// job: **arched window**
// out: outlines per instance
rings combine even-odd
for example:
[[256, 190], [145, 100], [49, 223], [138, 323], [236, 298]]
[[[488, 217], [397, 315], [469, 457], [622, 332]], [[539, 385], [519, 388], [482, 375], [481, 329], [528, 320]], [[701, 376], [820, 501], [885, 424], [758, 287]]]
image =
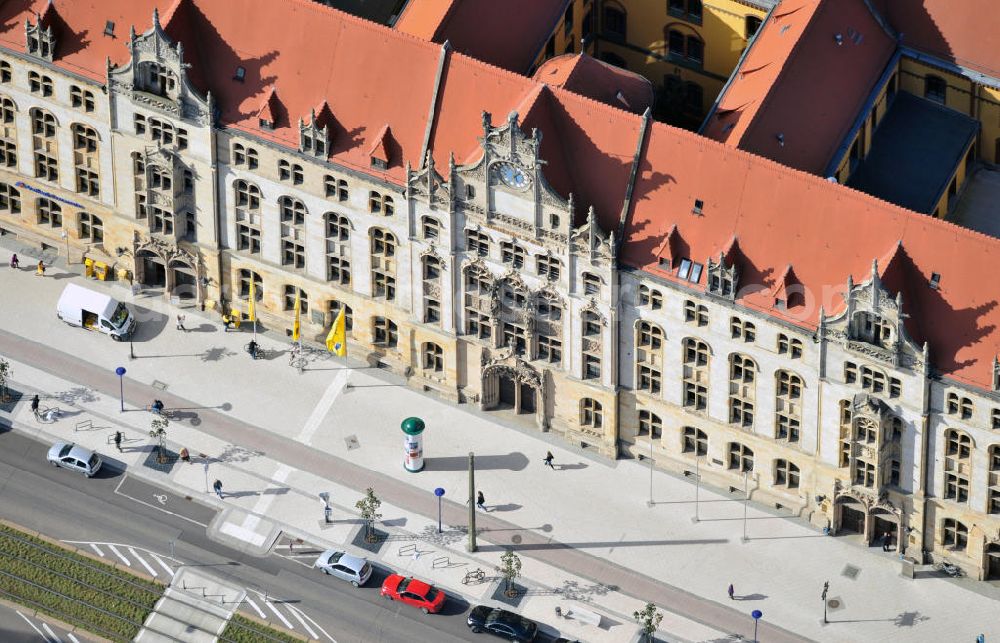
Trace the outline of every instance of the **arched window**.
[[640, 410], [638, 416], [638, 431], [637, 436], [642, 437], [650, 437], [653, 439], [660, 439], [662, 435], [662, 421], [659, 416], [647, 410]]
[[737, 442], [730, 442], [728, 450], [728, 469], [742, 472], [749, 472], [753, 470], [754, 466], [754, 455], [752, 450], [747, 446]]
[[62, 228], [62, 219], [61, 206], [53, 200], [46, 198], [39, 198], [36, 202], [38, 221], [38, 225], [45, 225], [54, 228]]
[[250, 284], [253, 283], [254, 287], [254, 295], [255, 301], [260, 301], [263, 297], [263, 283], [261, 275], [248, 269], [240, 269], [238, 273], [239, 291], [239, 297], [242, 299], [249, 299], [250, 293]]
[[99, 243], [103, 242], [103, 221], [98, 217], [86, 212], [80, 212], [78, 216], [79, 224], [79, 235], [82, 240], [88, 241], [94, 243]]
[[395, 299], [395, 258], [396, 240], [392, 233], [379, 228], [373, 228], [370, 234], [370, 246], [372, 297], [381, 298], [391, 301]]
[[640, 321], [637, 326], [636, 333], [636, 357], [637, 379], [636, 388], [654, 394], [660, 393], [661, 389], [663, 360], [662, 356], [663, 330], [658, 326], [646, 321]]
[[523, 268], [525, 261], [525, 252], [523, 248], [516, 243], [511, 241], [503, 241], [501, 244], [501, 258], [503, 263], [509, 265], [515, 269], [519, 270]]
[[56, 133], [57, 123], [55, 117], [44, 110], [36, 108], [31, 111], [32, 131], [32, 138], [34, 154], [34, 176], [53, 182], [58, 181], [58, 148], [56, 140]]
[[946, 104], [947, 92], [947, 83], [944, 78], [931, 74], [925, 75], [924, 98], [942, 104]]
[[382, 214], [385, 216], [392, 216], [394, 213], [394, 204], [392, 196], [384, 195], [376, 191], [370, 191], [369, 202], [369, 211], [374, 214]]
[[423, 216], [421, 223], [421, 231], [423, 239], [432, 242], [436, 240], [440, 237], [441, 229], [440, 223], [435, 219], [428, 216]]
[[308, 296], [306, 291], [293, 285], [285, 285], [283, 301], [285, 311], [294, 311], [295, 305], [296, 295], [299, 295], [300, 307], [300, 311], [303, 315], [308, 312]]
[[582, 317], [583, 340], [582, 345], [583, 379], [600, 379], [602, 367], [603, 341], [602, 334], [602, 322], [600, 316], [594, 311], [584, 311]]
[[588, 296], [595, 295], [599, 296], [601, 292], [601, 279], [597, 275], [590, 273], [583, 273], [582, 277], [583, 289], [583, 294]]
[[956, 551], [963, 551], [967, 548], [968, 542], [968, 529], [965, 524], [957, 520], [949, 518], [945, 518], [942, 522], [942, 544], [949, 549]]
[[389, 348], [393, 348], [397, 347], [398, 341], [398, 330], [396, 325], [392, 320], [379, 316], [373, 317], [373, 327], [374, 345]]
[[10, 214], [19, 214], [21, 211], [21, 199], [19, 191], [15, 188], [5, 183], [0, 183], [0, 211]]
[[1000, 514], [1000, 444], [995, 444], [990, 446], [988, 454], [989, 472], [988, 485], [987, 512], [991, 514]]
[[9, 98], [0, 96], [0, 166], [7, 167], [16, 167], [17, 157], [16, 104]]
[[422, 345], [422, 366], [424, 370], [439, 372], [443, 371], [443, 348], [435, 343], [427, 342]]
[[437, 256], [427, 255], [422, 258], [422, 279], [424, 318], [424, 323], [439, 323], [441, 319], [440, 284], [441, 280], [442, 262]]
[[755, 396], [755, 379], [756, 365], [751, 358], [738, 354], [733, 354], [730, 358], [730, 392], [729, 405], [730, 409], [729, 418], [730, 423], [744, 427], [749, 427], [753, 426]]
[[627, 15], [624, 8], [616, 4], [609, 3], [604, 5], [603, 14], [603, 18], [604, 36], [614, 42], [624, 43], [627, 38]]
[[76, 191], [95, 198], [99, 196], [99, 171], [98, 148], [98, 135], [94, 129], [80, 124], [73, 124], [71, 127], [73, 142]]
[[589, 427], [595, 429], [600, 429], [603, 425], [603, 409], [601, 403], [591, 398], [583, 398], [580, 402], [580, 425], [583, 427]]
[[707, 434], [703, 431], [694, 427], [684, 426], [682, 432], [682, 452], [691, 454], [697, 457], [708, 455], [708, 439]]
[[351, 280], [350, 265], [350, 223], [347, 217], [333, 212], [328, 212], [324, 215], [326, 234], [327, 280], [344, 285], [349, 285]]
[[774, 486], [785, 486], [789, 489], [796, 489], [799, 487], [800, 473], [798, 466], [784, 459], [778, 459], [774, 461]]

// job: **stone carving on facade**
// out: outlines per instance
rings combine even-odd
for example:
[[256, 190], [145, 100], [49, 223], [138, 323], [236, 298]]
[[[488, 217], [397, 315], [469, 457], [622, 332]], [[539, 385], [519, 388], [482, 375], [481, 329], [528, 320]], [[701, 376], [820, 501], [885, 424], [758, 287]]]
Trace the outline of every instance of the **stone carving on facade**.
[[420, 252], [419, 256], [422, 260], [423, 258], [428, 257], [439, 260], [444, 268], [445, 263], [442, 258], [436, 250], [435, 245], [431, 245], [426, 248]]
[[591, 312], [596, 315], [602, 325], [607, 325], [607, 320], [600, 307], [600, 306], [594, 297], [589, 297], [586, 304], [581, 308], [581, 312]]
[[542, 374], [519, 356], [515, 354], [510, 347], [499, 348], [492, 354], [488, 348], [482, 348], [481, 360], [482, 370], [484, 374], [495, 369], [503, 372], [512, 378], [515, 382], [528, 385], [539, 390], [542, 388]]
[[143, 237], [136, 232], [134, 252], [136, 256], [143, 252], [148, 252], [162, 259], [167, 267], [173, 263], [182, 263], [193, 269], [198, 265], [198, 259], [194, 254], [165, 239], [157, 237]]

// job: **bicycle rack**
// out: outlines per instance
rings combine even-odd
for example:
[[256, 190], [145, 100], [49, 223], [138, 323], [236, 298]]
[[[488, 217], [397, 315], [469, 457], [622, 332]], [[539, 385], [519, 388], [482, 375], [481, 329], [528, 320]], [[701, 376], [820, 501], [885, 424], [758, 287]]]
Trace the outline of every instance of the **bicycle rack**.
[[89, 419], [83, 421], [77, 422], [75, 426], [75, 431], [88, 431], [93, 430], [93, 421]]

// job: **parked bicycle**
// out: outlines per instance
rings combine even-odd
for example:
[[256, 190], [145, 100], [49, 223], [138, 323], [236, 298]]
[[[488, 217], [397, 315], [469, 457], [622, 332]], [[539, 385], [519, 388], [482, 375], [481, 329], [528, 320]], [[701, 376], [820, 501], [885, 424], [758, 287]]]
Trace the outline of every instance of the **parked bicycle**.
[[940, 563], [935, 564], [934, 569], [947, 575], [953, 578], [961, 578], [965, 576], [965, 572], [958, 566], [949, 562], [947, 559], [943, 559]]
[[485, 572], [481, 568], [477, 568], [466, 573], [462, 581], [462, 584], [480, 583], [485, 582], [486, 576]]

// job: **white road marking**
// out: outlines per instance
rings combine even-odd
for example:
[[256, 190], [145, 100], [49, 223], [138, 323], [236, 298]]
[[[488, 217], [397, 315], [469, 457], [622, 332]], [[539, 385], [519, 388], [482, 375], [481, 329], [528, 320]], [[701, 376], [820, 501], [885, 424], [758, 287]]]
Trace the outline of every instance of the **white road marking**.
[[307, 444], [311, 442], [313, 436], [325, 417], [331, 409], [333, 404], [346, 385], [351, 371], [346, 368], [338, 372], [311, 413], [299, 435], [295, 439], [300, 442]]
[[60, 637], [49, 627], [47, 623], [41, 622], [42, 627], [48, 634], [51, 638], [50, 640], [61, 643]]
[[309, 627], [309, 626], [294, 607], [289, 605], [289, 609], [292, 615], [300, 622], [307, 632], [312, 639], [318, 639], [316, 632]]
[[71, 632], [67, 632], [67, 636], [74, 642], [72, 643], [80, 643], [80, 642]]
[[36, 631], [42, 639], [48, 641], [48, 639], [44, 633], [36, 626], [34, 624], [31, 620], [18, 610], [15, 610], [18, 615], [23, 619], [24, 619], [26, 623]]
[[287, 628], [294, 630], [293, 624], [279, 611], [272, 605], [270, 601], [265, 601], [265, 606], [267, 606], [284, 624]]
[[267, 618], [266, 613], [262, 611], [252, 599], [246, 596], [245, 600], [258, 614], [261, 618], [265, 619]]
[[130, 547], [129, 546], [129, 550], [142, 565], [147, 571], [151, 576], [156, 577], [158, 576], [157, 572], [139, 555], [134, 548]]
[[132, 566], [129, 560], [119, 552], [119, 550], [113, 545], [109, 544], [108, 546], [111, 551], [127, 566]]
[[89, 543], [90, 547], [95, 551], [98, 556], [104, 557], [104, 554], [102, 550], [94, 543]]
[[171, 567], [166, 564], [159, 556], [155, 554], [151, 554], [154, 560], [166, 571], [169, 576], [174, 576], [174, 572]]
[[157, 506], [134, 497], [128, 495], [128, 494], [120, 492], [120, 488], [127, 478], [129, 474], [126, 474], [115, 488], [115, 493], [146, 506], [180, 518], [197, 525], [208, 528], [206, 524], [197, 521], [184, 515], [167, 510], [160, 506]]

